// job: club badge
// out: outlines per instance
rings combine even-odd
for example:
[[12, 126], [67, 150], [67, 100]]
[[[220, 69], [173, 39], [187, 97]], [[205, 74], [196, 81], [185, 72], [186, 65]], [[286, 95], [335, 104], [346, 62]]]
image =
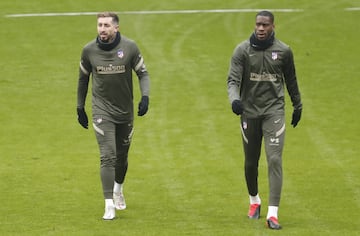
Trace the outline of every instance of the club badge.
[[275, 60], [278, 58], [278, 53], [276, 52], [272, 52], [272, 59]]
[[119, 49], [117, 53], [117, 55], [119, 58], [123, 58], [124, 57], [124, 53], [123, 50]]

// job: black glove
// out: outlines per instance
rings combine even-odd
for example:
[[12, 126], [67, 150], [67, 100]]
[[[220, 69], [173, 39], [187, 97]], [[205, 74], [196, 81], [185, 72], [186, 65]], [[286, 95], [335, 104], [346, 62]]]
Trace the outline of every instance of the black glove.
[[149, 97], [147, 96], [142, 96], [141, 100], [138, 105], [138, 116], [142, 116], [146, 114], [148, 110], [149, 102]]
[[244, 111], [243, 105], [240, 100], [234, 100], [232, 103], [232, 110], [236, 115], [240, 115], [243, 113], [243, 109]]
[[294, 109], [292, 116], [292, 118], [291, 125], [295, 128], [300, 120], [301, 118], [302, 108], [298, 108], [300, 109]]
[[84, 108], [77, 108], [78, 121], [81, 125], [83, 128], [88, 129], [88, 118]]

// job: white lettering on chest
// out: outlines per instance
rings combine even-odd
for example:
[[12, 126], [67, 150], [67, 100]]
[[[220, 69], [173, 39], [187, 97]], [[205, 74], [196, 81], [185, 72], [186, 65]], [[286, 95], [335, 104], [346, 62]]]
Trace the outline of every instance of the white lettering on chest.
[[110, 64], [107, 66], [97, 66], [96, 69], [97, 73], [100, 74], [115, 74], [124, 73], [126, 70], [125, 65], [114, 65]]

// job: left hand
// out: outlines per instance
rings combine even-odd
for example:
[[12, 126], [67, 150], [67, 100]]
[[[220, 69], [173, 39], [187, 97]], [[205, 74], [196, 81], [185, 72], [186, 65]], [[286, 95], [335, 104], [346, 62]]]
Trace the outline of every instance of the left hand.
[[138, 105], [138, 116], [142, 116], [146, 114], [148, 110], [149, 102], [149, 97], [147, 96], [142, 96], [141, 100]]
[[295, 128], [300, 120], [301, 118], [302, 108], [298, 108], [300, 109], [294, 109], [292, 116], [292, 118], [291, 125]]

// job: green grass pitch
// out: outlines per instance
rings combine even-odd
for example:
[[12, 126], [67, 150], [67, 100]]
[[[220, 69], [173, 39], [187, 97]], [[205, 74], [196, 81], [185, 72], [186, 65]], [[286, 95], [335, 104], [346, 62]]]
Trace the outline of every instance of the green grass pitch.
[[[359, 37], [358, 23], [360, 2], [356, 0], [274, 1], [160, 0], [116, 0], [92, 1], [15, 0], [0, 2], [1, 64], [0, 93], [0, 235], [217, 235], [359, 235], [360, 219], [359, 99]], [[212, 9], [299, 9], [293, 12], [275, 12], [276, 36], [293, 48], [304, 108], [302, 120], [294, 130], [290, 125], [291, 107], [287, 96], [287, 135], [284, 153], [284, 184], [279, 216], [283, 229], [278, 232], [269, 231], [265, 226], [268, 191], [265, 157], [261, 158], [259, 182], [263, 205], [262, 218], [258, 221], [247, 220], [248, 198], [243, 175], [243, 156], [238, 117], [232, 114], [227, 98], [226, 81], [230, 57], [236, 44], [250, 36], [254, 26], [255, 12], [227, 12], [160, 14], [129, 14], [134, 11], [185, 10], [208, 10]], [[96, 19], [94, 15], [60, 16], [7, 17], [14, 14], [84, 12], [96, 12], [105, 10], [129, 13], [120, 14], [121, 33], [137, 41], [142, 51], [151, 77], [151, 96], [149, 113], [144, 117], [135, 119], [135, 132], [129, 159], [130, 164], [125, 189], [128, 208], [122, 212], [117, 212], [117, 219], [108, 223], [102, 220], [103, 204], [99, 173], [99, 157], [93, 129], [85, 130], [76, 121], [76, 92], [79, 60], [82, 46], [96, 36]], [[139, 101], [138, 85], [135, 81], [135, 104]], [[90, 96], [86, 108], [90, 112]]]

